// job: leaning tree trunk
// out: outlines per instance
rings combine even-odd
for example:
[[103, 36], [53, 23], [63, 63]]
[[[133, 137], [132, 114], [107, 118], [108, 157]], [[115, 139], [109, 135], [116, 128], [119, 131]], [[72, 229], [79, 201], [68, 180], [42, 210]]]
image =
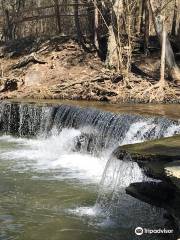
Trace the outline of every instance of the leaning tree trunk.
[[[170, 41], [169, 40], [167, 32], [166, 34], [167, 37], [166, 42], [166, 62], [169, 68], [169, 71], [170, 75], [175, 82], [179, 85], [180, 85], [180, 70], [177, 64], [176, 63], [173, 51], [171, 45]], [[163, 25], [162, 17], [160, 14], [156, 15], [155, 12], [152, 2], [152, 0], [149, 0], [149, 3], [150, 9], [153, 19], [154, 26], [157, 34], [160, 40], [162, 46]]]

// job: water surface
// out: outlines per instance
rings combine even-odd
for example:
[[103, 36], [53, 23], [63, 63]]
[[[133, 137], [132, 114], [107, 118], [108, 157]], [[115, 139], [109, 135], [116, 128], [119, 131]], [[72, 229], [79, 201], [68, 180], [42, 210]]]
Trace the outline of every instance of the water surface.
[[[124, 187], [128, 185], [133, 179], [127, 179], [127, 174], [135, 175], [135, 181], [142, 180], [143, 175], [138, 166], [130, 166], [127, 172], [128, 166], [119, 165], [119, 161], [116, 165], [110, 168], [104, 181], [99, 190], [99, 184], [107, 159], [103, 156], [99, 158], [93, 157], [89, 155], [74, 154], [66, 149], [68, 143], [62, 139], [63, 135], [50, 140], [34, 139], [25, 139], [15, 138], [8, 136], [1, 136], [0, 141], [0, 191], [1, 195], [0, 200], [0, 239], [36, 240], [47, 239], [56, 240], [73, 239], [77, 240], [106, 239], [136, 239], [134, 232], [135, 227], [139, 226], [152, 227], [163, 227], [167, 221], [163, 217], [165, 210], [154, 208], [147, 204], [141, 202], [125, 194]], [[121, 175], [120, 187], [115, 195], [111, 189], [117, 187], [117, 182], [113, 180], [119, 178], [116, 177]], [[118, 169], [118, 165], [121, 172], [116, 172], [117, 176], [114, 175], [114, 169]], [[57, 147], [57, 138], [63, 142]], [[143, 239], [158, 239], [151, 236]], [[97, 201], [98, 193], [99, 192], [99, 201]], [[70, 134], [74, 135], [74, 129]], [[126, 173], [122, 174], [125, 169]]]
[[[153, 207], [125, 194], [125, 188], [131, 183], [136, 182], [149, 181], [137, 164], [132, 162], [130, 158], [118, 160], [112, 156], [113, 150], [120, 145], [145, 141], [162, 137], [171, 136], [180, 133], [180, 125], [178, 121], [155, 117], [133, 116], [132, 112], [154, 115], [154, 106], [144, 105], [140, 108], [135, 105], [111, 106], [107, 104], [91, 105], [106, 110], [112, 110], [113, 114], [90, 109], [84, 109], [66, 106], [52, 107], [44, 103], [13, 105], [9, 103], [0, 104], [0, 126], [1, 130], [0, 141], [0, 240], [45, 240], [73, 240], [134, 240], [139, 239], [134, 232], [135, 228], [140, 226], [152, 229], [165, 228], [172, 228], [165, 215], [167, 215], [165, 210]], [[163, 106], [157, 107], [155, 111], [162, 115], [169, 116], [173, 119], [179, 116], [175, 109], [168, 107], [163, 110]], [[146, 240], [175, 239], [174, 236], [150, 235], [144, 235], [141, 239]], [[117, 115], [113, 112], [127, 112], [132, 114]], [[82, 107], [90, 106], [86, 101]], [[77, 150], [77, 142], [81, 147]], [[14, 138], [10, 133], [14, 133]]]

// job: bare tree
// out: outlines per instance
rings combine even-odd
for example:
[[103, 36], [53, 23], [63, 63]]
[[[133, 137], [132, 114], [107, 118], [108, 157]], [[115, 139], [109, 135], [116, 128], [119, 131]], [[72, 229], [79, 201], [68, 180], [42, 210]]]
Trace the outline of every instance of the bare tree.
[[[169, 70], [170, 75], [175, 82], [179, 85], [180, 83], [180, 70], [177, 64], [176, 63], [173, 51], [167, 33], [166, 34], [166, 60]], [[161, 14], [162, 13], [158, 11], [156, 14], [155, 8], [154, 8], [152, 0], [149, 0], [150, 11], [151, 11], [152, 16], [155, 29], [158, 36], [160, 40], [161, 45], [162, 44], [163, 28], [163, 19]]]

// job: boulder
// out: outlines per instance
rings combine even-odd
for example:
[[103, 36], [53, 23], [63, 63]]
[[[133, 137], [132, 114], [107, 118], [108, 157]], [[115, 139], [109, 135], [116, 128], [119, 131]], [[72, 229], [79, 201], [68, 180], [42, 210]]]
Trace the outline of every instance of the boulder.
[[[136, 161], [143, 170], [145, 174], [153, 179], [149, 182], [134, 183], [126, 188], [126, 193], [134, 197], [152, 205], [166, 209], [170, 215], [171, 221], [176, 227], [178, 235], [180, 232], [180, 134], [172, 137], [140, 143], [131, 145], [120, 146], [112, 153], [116, 158], [121, 159], [126, 155], [130, 156], [129, 159]], [[160, 180], [162, 181], [157, 181], [156, 179]], [[179, 236], [177, 235], [175, 239]]]

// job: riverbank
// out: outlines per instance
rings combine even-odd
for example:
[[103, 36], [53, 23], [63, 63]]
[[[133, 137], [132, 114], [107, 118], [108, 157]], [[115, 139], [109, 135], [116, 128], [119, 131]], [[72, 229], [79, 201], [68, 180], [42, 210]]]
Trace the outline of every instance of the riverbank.
[[[101, 61], [96, 52], [86, 53], [75, 41], [57, 38], [53, 39], [42, 41], [25, 40], [11, 43], [0, 48], [1, 66], [0, 91], [0, 99], [10, 99], [14, 98], [29, 99], [60, 99], [81, 100], [104, 101], [114, 103], [120, 103], [129, 102], [133, 103], [162, 102], [161, 100], [154, 99], [150, 92], [145, 91], [159, 80], [159, 73], [160, 59], [158, 55], [146, 57], [137, 55], [132, 66], [132, 73], [130, 73], [128, 84], [124, 84], [122, 75], [115, 72], [115, 70], [106, 68], [105, 63]], [[168, 103], [180, 103], [180, 93], [179, 88], [174, 82], [169, 82], [169, 90], [164, 98], [163, 102]]]

